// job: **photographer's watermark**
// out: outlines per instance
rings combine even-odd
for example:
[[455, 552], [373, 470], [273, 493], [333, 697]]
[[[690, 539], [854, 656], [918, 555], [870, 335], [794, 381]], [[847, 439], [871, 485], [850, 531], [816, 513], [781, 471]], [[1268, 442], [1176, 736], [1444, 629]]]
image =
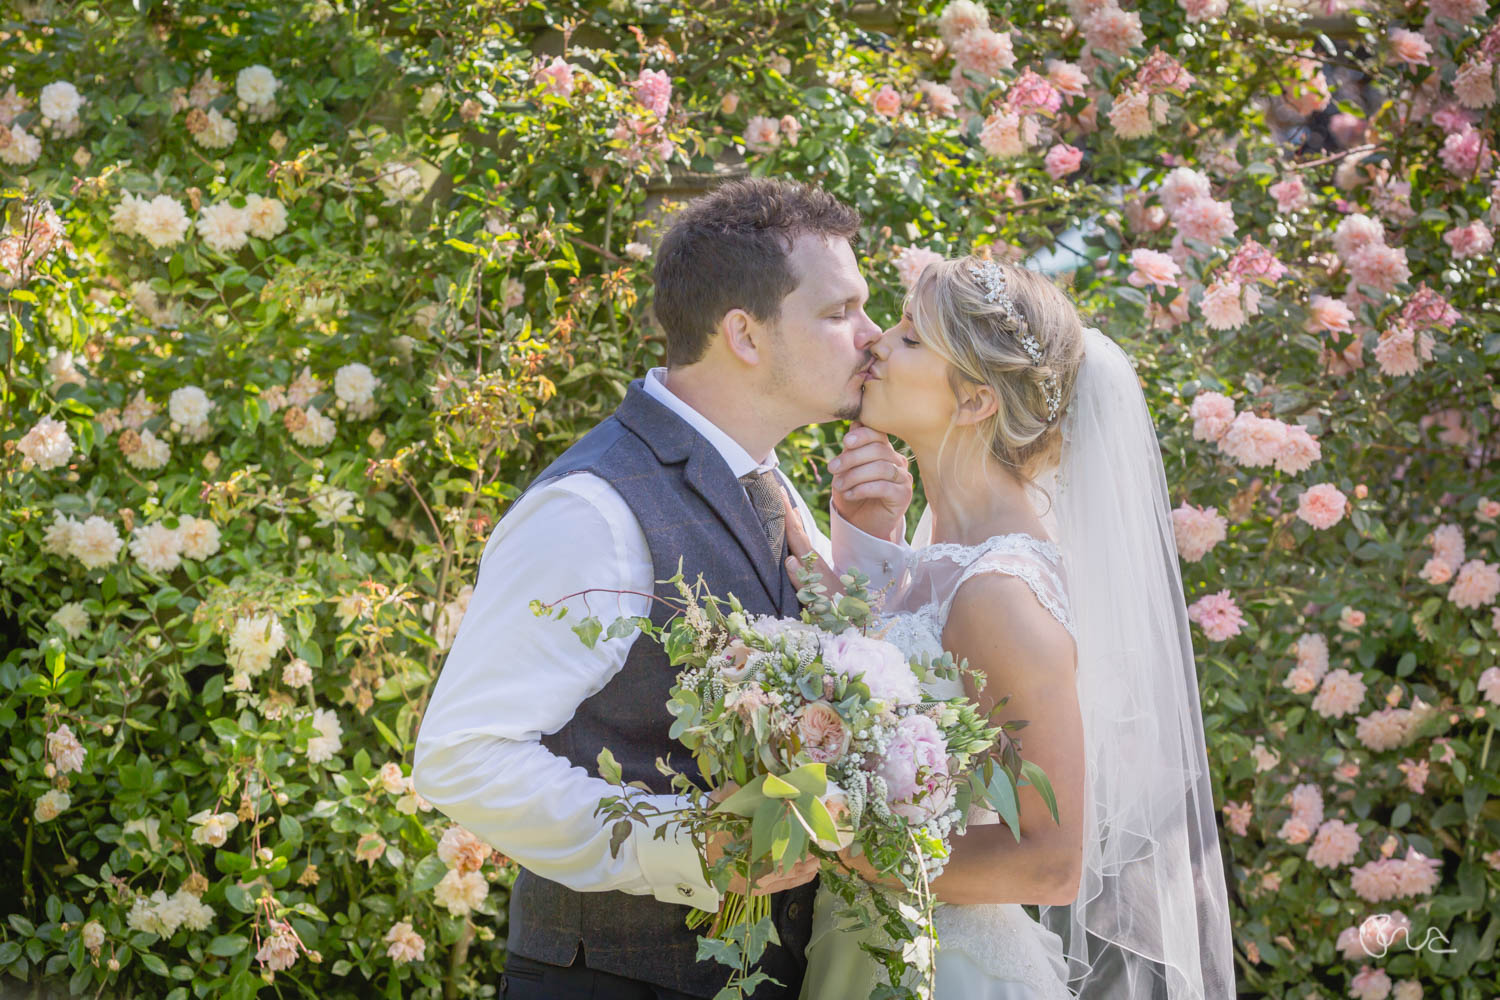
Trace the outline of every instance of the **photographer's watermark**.
[[1358, 936], [1360, 947], [1369, 957], [1382, 958], [1400, 942], [1404, 941], [1407, 948], [1413, 951], [1426, 950], [1439, 954], [1454, 953], [1456, 949], [1436, 946], [1450, 943], [1442, 931], [1435, 927], [1429, 927], [1419, 942], [1412, 938], [1410, 920], [1403, 914], [1380, 913], [1369, 916], [1359, 925]]

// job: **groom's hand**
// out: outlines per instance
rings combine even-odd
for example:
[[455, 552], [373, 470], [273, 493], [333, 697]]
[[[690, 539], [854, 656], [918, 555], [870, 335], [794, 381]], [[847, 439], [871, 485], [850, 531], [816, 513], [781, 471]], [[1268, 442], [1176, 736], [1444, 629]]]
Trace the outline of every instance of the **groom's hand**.
[[[792, 582], [800, 588], [799, 572], [803, 569], [802, 559], [814, 551], [814, 546], [806, 531], [796, 507], [783, 486], [782, 492], [785, 515], [785, 534], [789, 555], [785, 563], [785, 568]], [[815, 556], [810, 571], [822, 575], [821, 584], [827, 588], [830, 596], [841, 591], [838, 576], [821, 556]]]
[[[755, 876], [753, 888], [753, 895], [768, 895], [792, 889], [812, 881], [818, 874], [820, 866], [819, 859], [810, 857], [797, 862], [786, 873], [773, 869]], [[725, 831], [710, 836], [705, 846], [705, 859], [710, 869], [723, 856], [725, 846], [734, 838]], [[735, 874], [727, 891], [747, 896], [752, 894], [752, 888], [741, 874]], [[739, 788], [738, 784], [731, 781], [710, 792], [710, 798], [716, 802], [722, 801]]]
[[887, 436], [855, 421], [845, 438], [843, 451], [828, 464], [833, 477], [833, 504], [841, 516], [865, 533], [881, 539], [900, 541], [905, 538], [905, 513], [912, 499], [914, 479], [909, 470], [909, 460], [895, 450]]

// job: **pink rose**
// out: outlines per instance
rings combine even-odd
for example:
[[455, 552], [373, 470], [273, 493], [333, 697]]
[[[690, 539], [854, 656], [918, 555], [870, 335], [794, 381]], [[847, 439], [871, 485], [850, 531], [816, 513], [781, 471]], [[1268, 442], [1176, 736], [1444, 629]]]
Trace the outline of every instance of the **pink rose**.
[[1297, 516], [1317, 530], [1324, 530], [1337, 524], [1344, 516], [1347, 497], [1332, 484], [1323, 483], [1311, 487], [1302, 493], [1299, 502]]
[[935, 722], [924, 714], [912, 714], [901, 719], [876, 772], [887, 782], [887, 796], [893, 811], [915, 822], [922, 822], [940, 815], [950, 809], [953, 799], [952, 783], [949, 777], [947, 745]]
[[1236, 235], [1237, 226], [1231, 203], [1204, 197], [1191, 199], [1182, 204], [1176, 209], [1168, 208], [1172, 221], [1183, 238], [1209, 244], [1217, 244]]
[[1342, 260], [1348, 263], [1355, 253], [1368, 245], [1385, 245], [1385, 232], [1381, 223], [1363, 214], [1354, 213], [1341, 220], [1334, 233], [1333, 240], [1335, 251]]
[[1228, 9], [1228, 0], [1179, 0], [1179, 4], [1185, 12], [1189, 22], [1199, 22], [1215, 20], [1224, 16]]
[[823, 642], [822, 657], [825, 667], [831, 671], [848, 677], [861, 679], [871, 691], [872, 697], [888, 703], [913, 703], [920, 700], [919, 683], [907, 660], [893, 644], [864, 636], [851, 627], [843, 633]]
[[1111, 124], [1118, 136], [1123, 139], [1144, 138], [1154, 132], [1156, 125], [1151, 113], [1151, 96], [1145, 91], [1132, 89], [1117, 97], [1108, 115]]
[[533, 78], [537, 82], [545, 84], [545, 92], [566, 98], [570, 96], [574, 87], [574, 67], [559, 57], [554, 57], [551, 62], [538, 69]]
[[821, 763], [832, 763], [843, 757], [848, 750], [851, 739], [851, 734], [836, 710], [828, 702], [816, 701], [805, 705], [797, 715], [798, 733], [804, 752], [810, 761]]
[[1488, 563], [1480, 559], [1471, 559], [1460, 567], [1448, 595], [1450, 601], [1460, 608], [1475, 609], [1493, 603], [1500, 592], [1500, 566]]
[[1210, 328], [1221, 330], [1237, 328], [1244, 325], [1247, 320], [1247, 311], [1242, 307], [1241, 297], [1242, 285], [1237, 281], [1220, 279], [1213, 282], [1204, 291], [1200, 306], [1205, 321]]
[[1235, 463], [1244, 467], [1253, 468], [1273, 465], [1285, 448], [1287, 439], [1287, 425], [1273, 418], [1262, 418], [1247, 410], [1237, 415], [1219, 442], [1220, 450]]
[[1480, 497], [1476, 505], [1476, 519], [1486, 523], [1493, 523], [1497, 517], [1500, 517], [1500, 501], [1492, 500], [1486, 497]]
[[1300, 176], [1295, 174], [1288, 178], [1270, 186], [1269, 192], [1276, 201], [1279, 211], [1288, 212], [1298, 210], [1307, 206], [1308, 202], [1308, 192]]
[[722, 96], [720, 105], [721, 113], [728, 115], [732, 115], [737, 110], [740, 99], [738, 95], [732, 91]]
[[1310, 332], [1323, 331], [1344, 334], [1349, 333], [1355, 316], [1343, 300], [1321, 295], [1314, 295], [1310, 307], [1311, 316], [1307, 327]]
[[1360, 285], [1369, 285], [1388, 293], [1411, 277], [1405, 250], [1374, 244], [1363, 247], [1352, 255], [1348, 261], [1352, 283]]
[[1420, 284], [1402, 309], [1401, 317], [1406, 324], [1419, 330], [1435, 327], [1450, 327], [1460, 319], [1461, 315], [1441, 294], [1430, 288], [1424, 283]]
[[1446, 168], [1460, 178], [1472, 178], [1476, 173], [1488, 169], [1492, 158], [1492, 153], [1481, 132], [1472, 128], [1467, 129], [1448, 135], [1439, 154]]
[[796, 146], [802, 127], [798, 119], [791, 115], [784, 115], [779, 121], [779, 127], [782, 135], [789, 145]]
[[1046, 62], [1046, 71], [1047, 79], [1059, 93], [1071, 97], [1084, 97], [1088, 78], [1078, 66], [1072, 63], [1054, 59]]
[[1356, 630], [1363, 627], [1366, 622], [1366, 614], [1361, 610], [1346, 606], [1341, 612], [1340, 619], [1341, 626], [1348, 630]]
[[903, 285], [908, 290], [913, 288], [922, 271], [930, 264], [943, 260], [942, 255], [928, 249], [915, 247], [897, 248], [897, 255], [894, 262]]
[[1028, 67], [1012, 84], [1006, 94], [1005, 102], [1013, 112], [1020, 114], [1038, 114], [1053, 115], [1060, 109], [1062, 94], [1047, 80]]
[[1495, 245], [1492, 235], [1483, 221], [1476, 219], [1467, 225], [1449, 230], [1443, 237], [1444, 242], [1450, 246], [1456, 258], [1463, 259], [1480, 256], [1488, 252]]
[[941, 116], [953, 116], [960, 103], [959, 97], [950, 86], [930, 80], [923, 80], [919, 82], [918, 87], [932, 113]]
[[1452, 578], [1454, 570], [1448, 563], [1434, 556], [1426, 562], [1418, 575], [1422, 580], [1431, 585], [1441, 585], [1447, 583]]
[[886, 117], [895, 117], [900, 114], [902, 103], [901, 95], [888, 84], [881, 87], [872, 97], [872, 106], [877, 113]]
[[1209, 551], [1226, 537], [1227, 519], [1218, 514], [1216, 507], [1191, 506], [1185, 502], [1172, 511], [1174, 534], [1180, 558], [1188, 562], [1196, 562], [1202, 559]]
[[747, 148], [755, 152], [768, 152], [780, 145], [779, 124], [776, 119], [763, 116], [752, 116], [746, 124], [744, 132], [744, 140]]
[[1332, 97], [1329, 88], [1318, 61], [1300, 57], [1293, 60], [1291, 68], [1296, 75], [1293, 80], [1284, 85], [1283, 99], [1297, 114], [1307, 116], [1323, 109]]
[[1282, 278], [1286, 272], [1286, 267], [1275, 256], [1271, 250], [1260, 244], [1252, 237], [1246, 237], [1241, 245], [1231, 257], [1225, 268], [1227, 273], [1238, 279], [1274, 284]]
[[1274, 461], [1275, 469], [1291, 475], [1300, 474], [1321, 458], [1321, 445], [1303, 425], [1285, 425], [1286, 433], [1282, 447]]
[[665, 115], [669, 106], [672, 90], [670, 79], [663, 71], [641, 69], [637, 79], [631, 85], [635, 97], [642, 106], [654, 112], [659, 116]]
[[1195, 394], [1188, 413], [1194, 422], [1193, 435], [1195, 440], [1216, 442], [1222, 437], [1235, 419], [1234, 403], [1227, 397], [1217, 392], [1205, 390]]
[[1149, 285], [1162, 292], [1177, 287], [1177, 276], [1180, 272], [1178, 265], [1169, 255], [1148, 249], [1141, 248], [1132, 250], [1130, 260], [1134, 269], [1127, 279], [1130, 284], [1137, 288], [1144, 288]]
[[1434, 343], [1433, 338], [1425, 332], [1419, 333], [1398, 322], [1379, 336], [1374, 354], [1383, 374], [1394, 377], [1414, 374], [1420, 367], [1422, 361], [1431, 359]]
[[1084, 19], [1081, 26], [1088, 44], [1092, 48], [1110, 52], [1116, 55], [1127, 55], [1132, 48], [1143, 45], [1145, 38], [1142, 28], [1140, 15], [1135, 12], [1127, 12], [1111, 4], [1095, 10]]
[[1044, 164], [1048, 173], [1055, 181], [1074, 173], [1080, 168], [1083, 156], [1082, 151], [1074, 146], [1060, 143], [1053, 145], [1048, 151], [1044, 159]]
[[1396, 28], [1391, 31], [1390, 39], [1392, 57], [1403, 64], [1414, 66], [1428, 65], [1428, 57], [1432, 51], [1431, 46], [1421, 34], [1404, 29]]
[[951, 46], [959, 70], [985, 78], [994, 78], [1004, 71], [1013, 68], [1015, 61], [1013, 46], [1009, 33], [997, 33], [985, 27], [977, 27], [967, 31], [953, 41]]
[[1487, 59], [1471, 59], [1458, 68], [1454, 84], [1454, 91], [1460, 102], [1466, 108], [1479, 109], [1488, 108], [1496, 102], [1495, 71], [1494, 63]]
[[1212, 641], [1223, 641], [1238, 635], [1246, 621], [1227, 589], [1217, 593], [1204, 596], [1188, 607], [1188, 618], [1202, 627], [1206, 637]]

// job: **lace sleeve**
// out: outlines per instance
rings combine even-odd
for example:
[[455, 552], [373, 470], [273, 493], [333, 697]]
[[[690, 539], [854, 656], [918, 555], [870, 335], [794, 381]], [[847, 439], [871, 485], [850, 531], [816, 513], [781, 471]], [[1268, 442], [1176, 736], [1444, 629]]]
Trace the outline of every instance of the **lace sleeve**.
[[1060, 569], [1054, 565], [1041, 553], [996, 550], [987, 552], [965, 567], [957, 578], [942, 606], [941, 618], [945, 623], [955, 597], [962, 584], [979, 575], [995, 573], [1011, 576], [1021, 580], [1026, 584], [1040, 604], [1065, 628], [1076, 643], [1077, 636], [1068, 605], [1067, 595]]

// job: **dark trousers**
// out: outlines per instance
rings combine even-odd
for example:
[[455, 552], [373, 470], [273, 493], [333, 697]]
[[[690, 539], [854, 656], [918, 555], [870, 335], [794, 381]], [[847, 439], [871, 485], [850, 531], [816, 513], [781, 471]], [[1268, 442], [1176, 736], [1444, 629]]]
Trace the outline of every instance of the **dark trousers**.
[[503, 1000], [698, 1000], [689, 995], [667, 988], [587, 968], [581, 944], [578, 953], [571, 966], [561, 967], [513, 954], [507, 956], [506, 967], [501, 979], [500, 996]]

